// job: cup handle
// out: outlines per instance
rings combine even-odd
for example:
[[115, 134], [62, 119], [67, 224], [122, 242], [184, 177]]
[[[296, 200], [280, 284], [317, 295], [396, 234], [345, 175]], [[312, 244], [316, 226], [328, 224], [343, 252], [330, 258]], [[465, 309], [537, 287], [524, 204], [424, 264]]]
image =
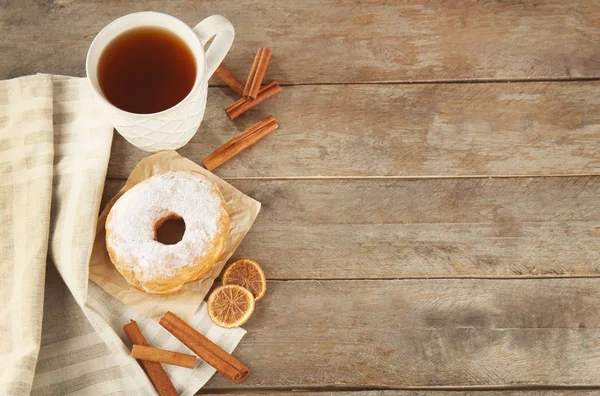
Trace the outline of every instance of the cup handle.
[[235, 31], [229, 20], [220, 15], [213, 15], [206, 18], [196, 25], [193, 29], [203, 46], [204, 46], [211, 37], [216, 36], [206, 53], [207, 73], [207, 79], [210, 78], [221, 63], [230, 49], [234, 39]]

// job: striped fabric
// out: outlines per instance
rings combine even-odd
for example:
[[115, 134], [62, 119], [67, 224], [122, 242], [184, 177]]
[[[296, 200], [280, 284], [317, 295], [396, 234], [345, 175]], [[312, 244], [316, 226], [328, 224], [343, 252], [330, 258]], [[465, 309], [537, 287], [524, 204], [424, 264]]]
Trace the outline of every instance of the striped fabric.
[[[0, 299], [0, 395], [153, 395], [155, 391], [142, 369], [129, 354], [122, 328], [130, 319], [135, 319], [150, 343], [155, 346], [185, 352], [190, 352], [159, 325], [128, 308], [89, 280], [89, 260], [110, 150], [112, 129], [105, 121], [84, 79], [38, 75], [0, 82]], [[184, 368], [165, 366], [179, 392], [185, 395], [193, 395], [216, 371], [202, 362], [192, 371]], [[245, 333], [242, 329], [226, 330], [212, 324], [203, 305], [190, 323], [231, 353]]]
[[48, 243], [53, 172], [53, 137], [52, 132], [53, 86], [51, 76], [36, 76], [33, 85], [31, 80], [21, 79], [0, 82], [0, 302], [0, 395], [20, 395], [29, 393], [40, 345], [46, 259]]

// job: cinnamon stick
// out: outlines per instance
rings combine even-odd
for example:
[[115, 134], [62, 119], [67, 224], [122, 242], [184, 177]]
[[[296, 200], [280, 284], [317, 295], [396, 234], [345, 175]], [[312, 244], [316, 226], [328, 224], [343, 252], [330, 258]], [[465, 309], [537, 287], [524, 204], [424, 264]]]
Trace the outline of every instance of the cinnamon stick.
[[259, 48], [256, 55], [243, 92], [243, 97], [248, 101], [252, 101], [256, 99], [262, 83], [273, 51], [269, 48]]
[[146, 346], [134, 344], [132, 350], [132, 356], [137, 359], [174, 365], [189, 368], [194, 368], [196, 363], [196, 356], [185, 354]]
[[220, 64], [220, 66], [215, 70], [214, 75], [231, 88], [242, 97], [244, 90], [244, 85], [224, 64]]
[[274, 117], [270, 115], [252, 126], [243, 132], [237, 135], [217, 149], [205, 158], [202, 162], [205, 168], [211, 171], [229, 160], [278, 128], [278, 125]]
[[255, 100], [251, 101], [247, 101], [246, 99], [242, 98], [225, 108], [226, 113], [231, 120], [233, 120], [241, 115], [253, 107], [276, 94], [282, 91], [279, 85], [276, 81], [271, 81], [263, 86], [260, 90]]
[[232, 381], [238, 383], [244, 380], [249, 374], [249, 370], [245, 365], [215, 344], [203, 335], [194, 329], [181, 319], [171, 312], [169, 310], [161, 319], [159, 323], [195, 353], [203, 360]]
[[[173, 384], [161, 364], [157, 362], [142, 360], [141, 362], [147, 374], [160, 396], [177, 396], [178, 394]], [[148, 346], [148, 344], [137, 324], [133, 319], [131, 322], [124, 326], [124, 330], [131, 343], [139, 345]]]

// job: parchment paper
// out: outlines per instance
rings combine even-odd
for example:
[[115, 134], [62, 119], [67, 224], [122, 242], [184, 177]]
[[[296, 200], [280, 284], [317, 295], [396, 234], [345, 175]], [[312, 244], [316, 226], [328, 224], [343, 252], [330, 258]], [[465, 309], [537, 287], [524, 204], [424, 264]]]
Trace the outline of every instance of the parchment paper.
[[[129, 177], [126, 184], [104, 209], [99, 218], [90, 264], [90, 279], [111, 295], [149, 318], [160, 319], [168, 309], [188, 322], [197, 309], [225, 265], [250, 229], [260, 209], [261, 203], [247, 196], [226, 182], [197, 164], [173, 151], [165, 151], [150, 156], [139, 162]], [[116, 269], [109, 258], [105, 241], [105, 223], [107, 215], [118, 198], [135, 185], [155, 174], [180, 170], [188, 170], [200, 172], [218, 186], [227, 203], [231, 225], [230, 235], [223, 254], [210, 272], [198, 281], [186, 284], [179, 292], [169, 295], [155, 295], [139, 291], [132, 287]]]

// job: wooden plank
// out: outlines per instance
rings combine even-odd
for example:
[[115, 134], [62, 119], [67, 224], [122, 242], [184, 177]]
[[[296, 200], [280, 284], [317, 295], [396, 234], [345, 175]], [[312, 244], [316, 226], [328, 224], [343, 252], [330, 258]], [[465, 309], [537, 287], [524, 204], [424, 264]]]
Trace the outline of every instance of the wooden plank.
[[367, 1], [324, 2], [320, 0], [289, 0], [273, 2], [269, 0], [189, 1], [140, 0], [121, 2], [56, 0], [52, 1], [12, 1], [0, 3], [0, 25], [2, 29], [0, 40], [0, 79], [39, 72], [83, 76], [85, 54], [95, 34], [111, 21], [125, 14], [142, 10], [162, 11], [173, 15], [193, 26], [209, 14], [222, 14], [231, 20], [236, 29], [236, 40], [226, 64], [245, 81], [255, 52], [259, 46], [273, 47], [273, 59], [267, 75], [284, 83], [350, 83], [359, 82], [600, 77], [600, 64], [597, 56], [600, 39], [600, 8], [595, 0], [567, 2], [561, 0], [503, 1], [498, 0], [481, 2], [406, 0], [393, 2]]
[[[178, 152], [199, 163], [204, 157], [235, 135], [269, 114], [274, 114], [280, 126], [276, 132], [216, 170], [216, 174], [225, 177], [384, 176], [438, 176], [600, 174], [600, 82], [572, 82], [566, 83], [387, 85], [315, 86], [285, 87], [282, 93], [234, 122], [227, 118], [222, 109], [234, 99], [230, 89], [215, 88], [210, 90], [205, 119], [196, 136]], [[126, 178], [137, 162], [147, 155], [116, 134], [108, 174], [109, 178]]]
[[[235, 355], [249, 366], [252, 373], [240, 387], [283, 387], [294, 388], [328, 386], [394, 387], [549, 386], [600, 386], [600, 314], [597, 309], [600, 300], [599, 279], [475, 280], [317, 281], [270, 281], [265, 298], [258, 303], [254, 315], [245, 326], [248, 333], [236, 349]], [[229, 381], [218, 375], [213, 377], [204, 390], [232, 387]]]
[[[600, 276], [600, 177], [562, 177], [558, 178], [528, 178], [392, 180], [233, 180], [231, 184], [263, 203], [255, 224], [234, 257], [252, 257], [261, 262], [269, 279], [314, 279], [447, 277]], [[121, 188], [123, 181], [108, 181], [105, 190], [105, 203]]]

